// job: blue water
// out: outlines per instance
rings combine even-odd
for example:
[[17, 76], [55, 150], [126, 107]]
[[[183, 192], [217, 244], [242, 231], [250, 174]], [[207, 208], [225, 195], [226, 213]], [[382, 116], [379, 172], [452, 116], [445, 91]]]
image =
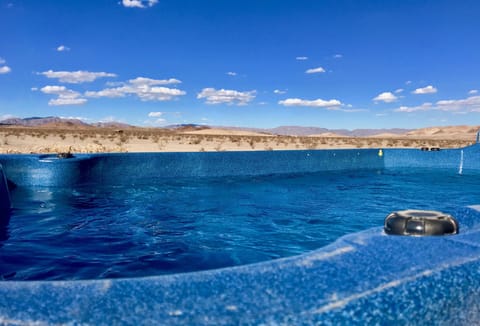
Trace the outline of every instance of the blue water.
[[385, 216], [392, 211], [407, 209], [434, 209], [449, 213], [456, 207], [480, 203], [480, 174], [461, 175], [440, 170], [409, 169], [365, 170], [249, 177], [170, 179], [158, 179], [127, 186], [87, 185], [71, 188], [17, 188], [12, 192], [13, 212], [8, 224], [0, 227], [0, 280], [60, 280], [131, 277], [196, 271], [251, 263], [299, 254], [321, 247], [332, 242], [340, 236], [372, 227], [382, 226]]

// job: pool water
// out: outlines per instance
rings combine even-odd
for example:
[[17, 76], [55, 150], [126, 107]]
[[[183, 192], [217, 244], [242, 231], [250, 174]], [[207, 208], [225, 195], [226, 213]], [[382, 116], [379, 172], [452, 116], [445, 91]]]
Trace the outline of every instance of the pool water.
[[19, 187], [12, 191], [13, 210], [9, 223], [0, 227], [0, 280], [65, 280], [133, 277], [197, 271], [246, 264], [299, 254], [324, 246], [346, 234], [382, 225], [386, 215], [392, 211], [407, 209], [433, 209], [450, 213], [455, 207], [480, 203], [480, 174], [472, 173], [465, 175], [438, 169], [397, 169], [377, 170], [368, 169], [347, 171], [246, 177], [169, 179], [139, 180], [135, 185], [119, 186], [87, 184], [70, 188], [43, 187], [27, 188]]

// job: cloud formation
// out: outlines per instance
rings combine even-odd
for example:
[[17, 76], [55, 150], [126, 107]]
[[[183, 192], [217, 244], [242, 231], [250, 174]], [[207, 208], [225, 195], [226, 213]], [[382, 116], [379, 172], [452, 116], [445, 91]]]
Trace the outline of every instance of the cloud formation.
[[143, 77], [137, 77], [137, 78], [127, 81], [131, 84], [140, 86], [143, 85], [153, 86], [158, 85], [165, 85], [178, 84], [183, 83], [179, 80], [174, 78], [164, 79], [158, 80], [160, 79], [154, 79]]
[[225, 73], [230, 76], [235, 76], [238, 74], [235, 72], [230, 72], [232, 71]]
[[343, 58], [343, 55], [341, 54], [336, 54], [332, 56], [334, 57], [332, 58], [339, 59]]
[[437, 110], [447, 112], [457, 113], [461, 113], [480, 112], [480, 96], [472, 96], [464, 99], [450, 100], [441, 100], [436, 102], [435, 104], [428, 102], [421, 105], [412, 107], [402, 106], [394, 110], [396, 112], [406, 112], [408, 113], [420, 111], [430, 111]]
[[470, 95], [477, 94], [478, 92], [478, 90], [474, 89], [471, 90], [467, 93]]
[[428, 94], [437, 93], [437, 89], [431, 85], [421, 88], [418, 88], [416, 89], [411, 93], [416, 94]]
[[149, 118], [154, 118], [153, 122], [152, 120], [144, 121], [148, 124], [156, 124], [154, 125], [160, 124], [164, 124], [166, 121], [166, 119], [162, 118], [163, 114], [163, 112], [150, 112], [148, 115]]
[[57, 79], [63, 83], [70, 83], [75, 84], [87, 82], [92, 82], [99, 78], [111, 77], [115, 77], [118, 75], [111, 73], [101, 72], [77, 71], [55, 71], [50, 70], [43, 72], [37, 73], [51, 79]]
[[70, 48], [64, 45], [59, 45], [61, 46], [58, 46], [56, 50], [59, 52], [63, 52], [70, 51]]
[[98, 91], [89, 91], [85, 92], [85, 97], [98, 98], [104, 97], [111, 98], [121, 98], [130, 95], [137, 96], [142, 101], [165, 101], [172, 100], [179, 96], [185, 95], [187, 93], [180, 89], [164, 87], [158, 85], [168, 85], [181, 83], [180, 80], [173, 78], [160, 80], [142, 77], [138, 77], [127, 82], [118, 84], [118, 87], [108, 88]]
[[436, 104], [439, 109], [443, 111], [453, 111], [476, 112], [480, 112], [480, 96], [473, 96], [465, 99], [453, 100], [439, 100]]
[[397, 98], [393, 93], [389, 92], [384, 92], [382, 93], [381, 93], [374, 98], [373, 97], [373, 101], [380, 102], [378, 101], [382, 101], [386, 103], [390, 103], [396, 101], [397, 99]]
[[298, 56], [297, 55], [296, 60], [303, 61], [308, 60], [308, 57], [306, 56]]
[[11, 72], [11, 68], [7, 66], [4, 66], [0, 67], [0, 74], [6, 74], [10, 72]]
[[288, 91], [285, 90], [282, 90], [276, 89], [272, 92], [275, 94], [284, 94]]
[[158, 3], [158, 0], [122, 0], [122, 4], [124, 7], [135, 8], [144, 8], [151, 7]]
[[56, 95], [58, 97], [55, 99], [51, 99], [47, 104], [51, 106], [74, 105], [80, 105], [86, 103], [87, 101], [86, 99], [81, 97], [81, 94], [75, 91], [68, 89], [64, 86], [49, 86], [44, 87], [40, 89], [41, 92], [52, 95]]
[[339, 107], [343, 104], [341, 102], [335, 99], [327, 100], [320, 99], [312, 100], [307, 100], [296, 98], [289, 98], [278, 102], [278, 104], [286, 106], [301, 106], [308, 107], [325, 108], [334, 109]]
[[[5, 65], [6, 66], [1, 66], [0, 69], [0, 74], [6, 74], [10, 72], [11, 72], [11, 68]], [[0, 65], [6, 64], [6, 60], [0, 57]]]
[[320, 73], [324, 73], [325, 71], [326, 70], [322, 67], [318, 67], [316, 68], [312, 68], [305, 71], [305, 73], [309, 74]]
[[428, 102], [423, 104], [422, 105], [410, 107], [406, 106], [401, 106], [393, 111], [397, 112], [402, 112], [409, 113], [419, 111], [426, 111], [434, 109], [434, 107], [432, 103]]
[[197, 94], [197, 99], [206, 99], [205, 103], [210, 104], [215, 104], [242, 105], [246, 105], [253, 100], [256, 96], [256, 90], [242, 92], [235, 90], [229, 90], [223, 89], [217, 90], [213, 88], [204, 88], [201, 92]]
[[6, 115], [1, 115], [0, 117], [0, 121], [2, 121], [8, 119], [15, 118], [16, 116], [9, 114], [4, 114]]
[[157, 118], [162, 116], [163, 114], [163, 112], [150, 112], [148, 115], [148, 117], [153, 117]]

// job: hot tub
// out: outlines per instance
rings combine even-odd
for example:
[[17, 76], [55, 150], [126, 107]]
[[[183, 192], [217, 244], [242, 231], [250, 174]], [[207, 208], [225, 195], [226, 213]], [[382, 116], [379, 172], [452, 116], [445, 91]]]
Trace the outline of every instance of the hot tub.
[[[329, 210], [315, 205], [322, 199], [321, 190], [328, 187], [323, 181], [330, 178], [338, 193], [330, 202], [345, 197], [342, 207], [329, 212], [330, 229], [338, 223], [334, 218], [345, 210], [358, 217], [352, 224], [347, 216], [342, 222], [350, 228], [331, 239], [310, 243], [299, 250], [293, 238], [295, 249], [282, 254], [273, 252], [249, 261], [258, 252], [266, 252], [261, 246], [266, 233], [272, 233], [271, 224], [277, 225], [283, 238], [291, 237], [283, 227], [289, 223], [288, 218], [274, 219], [255, 235], [260, 243], [257, 252], [253, 246], [244, 260], [229, 259], [194, 270], [141, 273], [141, 264], [137, 274], [104, 274], [100, 277], [68, 276], [59, 279], [51, 275], [23, 279], [8, 271], [3, 274], [5, 280], [0, 283], [0, 322], [7, 324], [256, 324], [471, 324], [479, 320], [480, 210], [472, 200], [478, 195], [475, 181], [480, 173], [480, 145], [465, 148], [435, 151], [388, 149], [196, 153], [114, 154], [76, 155], [68, 158], [49, 155], [1, 155], [0, 160], [10, 191], [2, 191], [2, 204], [10, 202], [14, 210], [2, 217], [0, 256], [15, 240], [12, 229], [22, 231], [21, 244], [28, 249], [28, 225], [21, 220], [60, 211], [58, 207], [73, 207], [70, 214], [90, 214], [90, 206], [78, 205], [78, 198], [86, 199], [82, 192], [91, 189], [92, 207], [97, 208], [99, 199], [117, 198], [115, 194], [123, 190], [122, 200], [112, 200], [111, 207], [117, 207], [139, 194], [131, 190], [156, 185], [154, 190], [146, 193], [153, 201], [123, 208], [135, 219], [142, 218], [163, 202], [156, 195], [166, 184], [172, 188], [189, 185], [185, 180], [209, 180], [201, 190], [229, 182], [236, 187], [248, 187], [257, 182], [261, 197], [268, 197], [272, 191], [287, 201], [293, 197], [301, 210], [293, 211], [301, 218], [302, 212], [307, 225]], [[459, 221], [460, 231], [457, 235], [425, 237], [389, 236], [384, 233], [380, 218], [369, 219], [369, 214], [378, 216], [382, 206], [375, 212], [362, 208], [361, 201], [349, 202], [351, 188], [364, 196], [364, 202], [378, 194], [387, 214], [393, 209], [424, 208], [446, 210]], [[406, 175], [432, 185], [427, 188], [404, 188], [397, 194], [395, 186], [382, 184], [385, 176], [393, 181]], [[393, 197], [421, 199], [427, 192], [435, 201], [415, 204], [423, 207], [402, 207], [402, 199], [389, 206]], [[459, 188], [449, 196], [442, 197], [443, 188], [435, 188], [435, 184], [447, 178]], [[254, 202], [262, 207], [273, 206], [281, 216], [291, 214], [290, 206], [275, 206], [279, 197], [272, 197], [271, 202]], [[252, 191], [230, 193], [227, 187], [222, 190], [225, 200], [247, 205], [250, 201], [242, 202], [242, 195]], [[191, 206], [206, 208], [214, 196], [191, 200]], [[318, 226], [312, 222], [310, 228], [298, 223], [290, 229], [304, 227], [298, 238]], [[39, 206], [32, 210], [22, 208], [24, 199]], [[223, 223], [220, 216], [202, 226]], [[255, 207], [255, 221], [266, 214]], [[239, 212], [236, 216], [253, 214], [250, 208]], [[269, 242], [281, 244], [277, 233]], [[197, 219], [212, 212], [199, 210]], [[207, 263], [218, 258], [210, 255]], [[216, 228], [211, 233], [222, 236]], [[472, 197], [461, 197], [467, 192]], [[147, 200], [143, 192], [140, 199]], [[310, 237], [321, 237], [316, 233]]]

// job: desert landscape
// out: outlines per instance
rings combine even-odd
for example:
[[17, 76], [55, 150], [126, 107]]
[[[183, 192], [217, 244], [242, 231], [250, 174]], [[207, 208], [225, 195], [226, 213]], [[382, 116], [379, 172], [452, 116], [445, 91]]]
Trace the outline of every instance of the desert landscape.
[[457, 126], [424, 128], [415, 130], [388, 132], [384, 130], [372, 130], [357, 132], [365, 136], [349, 136], [330, 131], [314, 134], [304, 134], [317, 130], [313, 128], [291, 127], [281, 129], [290, 134], [276, 134], [265, 131], [256, 131], [252, 129], [211, 127], [194, 125], [183, 125], [166, 128], [144, 128], [119, 124], [89, 125], [84, 123], [56, 118], [36, 119], [35, 123], [27, 122], [4, 123], [0, 125], [0, 153], [90, 153], [113, 152], [176, 152], [284, 150], [367, 148], [456, 148], [470, 145], [476, 142], [476, 134], [480, 126]]

